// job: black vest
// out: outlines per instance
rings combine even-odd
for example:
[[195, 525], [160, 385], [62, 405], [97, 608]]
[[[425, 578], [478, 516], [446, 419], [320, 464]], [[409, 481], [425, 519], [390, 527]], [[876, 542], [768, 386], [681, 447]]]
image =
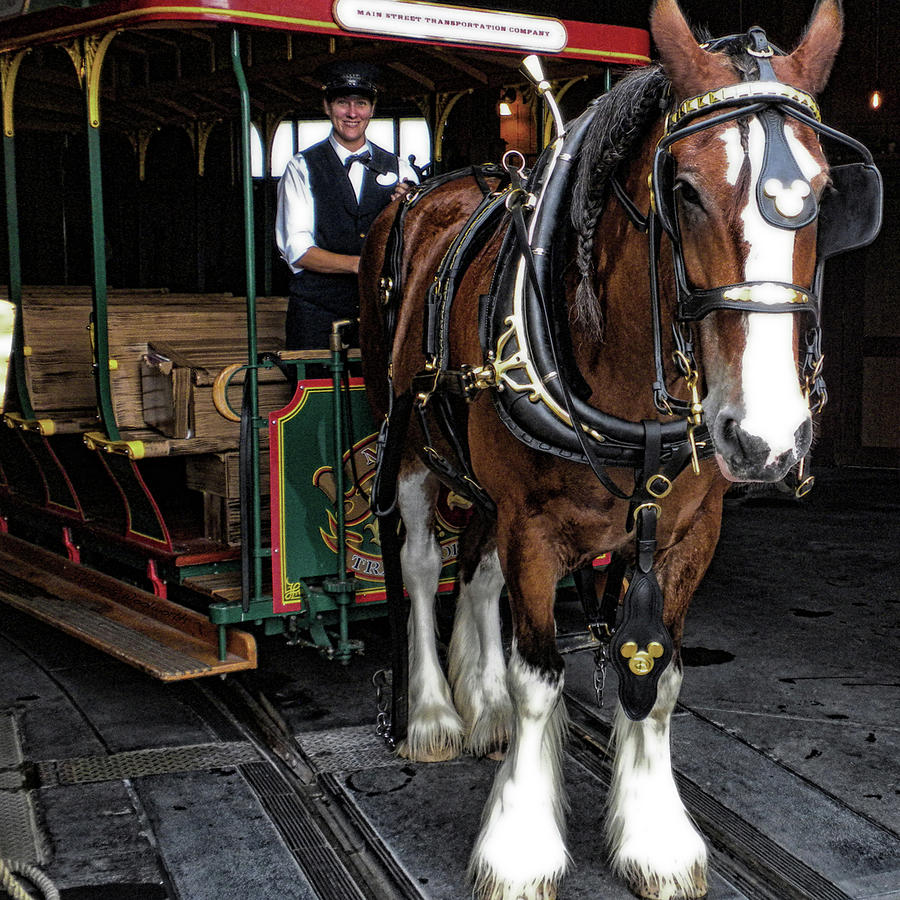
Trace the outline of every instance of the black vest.
[[[389, 202], [398, 179], [399, 167], [398, 157], [371, 143], [372, 157], [364, 173], [362, 192], [358, 203], [348, 175], [328, 139], [302, 151], [307, 164], [314, 205], [315, 228], [314, 239], [316, 246], [335, 253], [359, 255], [364, 239], [374, 220]], [[356, 275], [326, 274], [304, 270], [292, 279], [290, 296], [310, 302], [340, 317], [355, 317], [358, 313], [358, 293]], [[389, 173], [394, 176], [387, 185], [377, 183], [377, 175]]]

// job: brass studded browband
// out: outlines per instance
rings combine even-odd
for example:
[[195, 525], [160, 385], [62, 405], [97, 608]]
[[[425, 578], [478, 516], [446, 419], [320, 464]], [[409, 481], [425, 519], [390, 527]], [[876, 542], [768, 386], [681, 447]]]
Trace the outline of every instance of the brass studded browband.
[[666, 131], [668, 133], [687, 117], [713, 110], [737, 102], [752, 102], [755, 98], [771, 101], [775, 96], [807, 109], [817, 121], [821, 122], [821, 113], [816, 101], [810, 94], [784, 83], [772, 81], [755, 81], [730, 85], [687, 99], [668, 116]]

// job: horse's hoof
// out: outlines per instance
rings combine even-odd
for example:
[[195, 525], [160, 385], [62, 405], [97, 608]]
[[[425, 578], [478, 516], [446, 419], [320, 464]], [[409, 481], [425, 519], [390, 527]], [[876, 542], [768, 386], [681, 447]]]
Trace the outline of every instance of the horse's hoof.
[[628, 886], [632, 893], [644, 900], [699, 900], [707, 896], [708, 889], [705, 870], [700, 867], [696, 867], [691, 871], [689, 881], [669, 879], [661, 879], [655, 876], [643, 881], [629, 881]]
[[555, 882], [541, 881], [522, 887], [513, 886], [502, 882], [497, 881], [480, 884], [475, 890], [475, 897], [479, 900], [557, 900], [557, 886]]
[[451, 761], [460, 755], [459, 749], [450, 746], [442, 747], [411, 749], [406, 741], [397, 746], [397, 755], [415, 763], [437, 763]]
[[461, 721], [453, 708], [438, 704], [418, 706], [410, 715], [406, 736], [397, 751], [399, 755], [413, 762], [428, 763], [445, 762], [456, 758], [463, 752], [464, 733]]

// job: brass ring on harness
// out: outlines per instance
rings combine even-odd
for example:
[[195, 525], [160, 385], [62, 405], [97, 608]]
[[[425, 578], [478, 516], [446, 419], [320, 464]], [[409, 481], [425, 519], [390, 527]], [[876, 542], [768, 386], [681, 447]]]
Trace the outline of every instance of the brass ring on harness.
[[[513, 149], [505, 152], [501, 160], [501, 164], [504, 170], [509, 173], [514, 167], [517, 174], [521, 177], [524, 175], [526, 162], [525, 158], [520, 151]], [[520, 165], [513, 166], [512, 160], [515, 157], [522, 161]]]
[[794, 490], [794, 496], [798, 499], [805, 497], [813, 488], [815, 481], [815, 476], [810, 475], [801, 482]]
[[[666, 476], [660, 473], [656, 473], [649, 478], [646, 482], [645, 487], [648, 493], [653, 497], [657, 499], [661, 499], [667, 496], [671, 491], [673, 487], [673, 481]], [[658, 481], [662, 482], [662, 486], [658, 488], [654, 487], [654, 483]]]

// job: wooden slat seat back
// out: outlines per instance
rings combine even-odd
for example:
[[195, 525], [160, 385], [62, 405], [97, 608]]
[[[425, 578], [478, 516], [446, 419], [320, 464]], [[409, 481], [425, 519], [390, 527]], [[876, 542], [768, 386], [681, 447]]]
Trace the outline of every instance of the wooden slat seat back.
[[[89, 326], [92, 307], [92, 289], [89, 285], [29, 286], [22, 288], [23, 358], [26, 390], [36, 417], [60, 421], [96, 418], [97, 404], [92, 366], [93, 362]], [[155, 309], [191, 303], [197, 295], [175, 294], [158, 289], [108, 289], [108, 304], [112, 309], [139, 303], [143, 316], [151, 305]], [[207, 304], [233, 298], [230, 294], [204, 295]], [[8, 298], [8, 292], [0, 288], [0, 296]]]
[[[228, 365], [247, 361], [246, 307], [244, 298], [231, 297], [210, 303], [204, 297], [181, 305], [165, 303], [154, 307], [151, 317], [131, 305], [109, 306], [108, 317], [111, 398], [116, 425], [121, 432], [144, 431], [151, 425], [160, 431], [160, 439], [171, 438], [168, 453], [207, 452], [237, 448], [239, 441], [239, 425], [220, 416], [212, 400], [212, 384], [219, 372]], [[181, 394], [173, 402], [189, 405], [188, 417], [175, 431], [156, 418], [151, 408], [159, 404], [151, 397], [153, 380], [148, 378], [148, 361], [162, 361], [160, 372], [168, 378], [178, 369]], [[276, 352], [283, 346], [287, 298], [260, 298], [257, 302], [257, 350]], [[280, 408], [289, 400], [289, 385], [278, 370], [259, 372], [259, 406], [262, 411]], [[242, 373], [233, 379], [227, 395], [233, 409], [240, 410]]]

